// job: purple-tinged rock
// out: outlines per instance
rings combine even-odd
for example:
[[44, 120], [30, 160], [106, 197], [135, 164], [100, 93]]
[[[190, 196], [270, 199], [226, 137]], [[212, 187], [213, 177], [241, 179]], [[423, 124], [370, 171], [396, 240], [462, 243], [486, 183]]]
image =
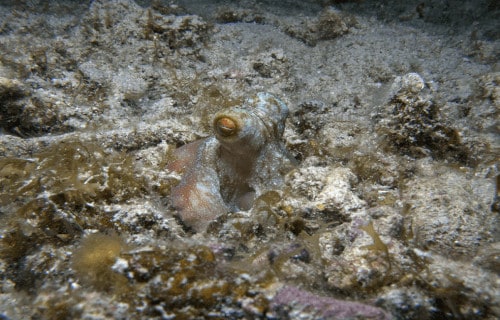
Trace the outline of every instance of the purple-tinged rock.
[[382, 309], [377, 307], [362, 303], [336, 299], [329, 297], [323, 297], [293, 286], [285, 286], [277, 292], [271, 302], [271, 310], [278, 316], [287, 315], [302, 319], [351, 319], [355, 318], [368, 319], [378, 319], [380, 320], [391, 319], [390, 315]]

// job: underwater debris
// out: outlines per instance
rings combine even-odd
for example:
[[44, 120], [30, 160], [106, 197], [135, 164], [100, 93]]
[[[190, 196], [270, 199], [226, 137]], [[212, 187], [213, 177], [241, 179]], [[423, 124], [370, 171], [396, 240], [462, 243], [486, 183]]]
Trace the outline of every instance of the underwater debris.
[[267, 191], [283, 186], [284, 176], [295, 164], [295, 160], [290, 156], [281, 140], [289, 108], [281, 101], [269, 93], [259, 93], [254, 97], [250, 98], [243, 105], [224, 110], [216, 114], [213, 120], [213, 127], [215, 136], [189, 144], [174, 151], [174, 160], [166, 169], [184, 173], [182, 180], [172, 191], [172, 199], [173, 207], [179, 210], [179, 216], [184, 224], [196, 231], [204, 231], [211, 221], [221, 214], [232, 211], [251, 209], [255, 199]]

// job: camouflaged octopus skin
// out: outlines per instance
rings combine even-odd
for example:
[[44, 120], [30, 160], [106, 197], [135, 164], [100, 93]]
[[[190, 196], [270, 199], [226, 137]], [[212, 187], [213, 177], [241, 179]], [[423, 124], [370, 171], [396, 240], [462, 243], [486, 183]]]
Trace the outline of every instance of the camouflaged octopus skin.
[[284, 175], [297, 164], [285, 148], [282, 137], [289, 108], [279, 99], [268, 93], [258, 93], [243, 104], [218, 112], [213, 119], [214, 136], [188, 144], [174, 151], [174, 161], [170, 163], [167, 169], [183, 173], [180, 183], [171, 190], [172, 203], [184, 225], [197, 232], [205, 231], [208, 225], [218, 216], [225, 213], [251, 209], [255, 199], [267, 191], [279, 189], [284, 182]]

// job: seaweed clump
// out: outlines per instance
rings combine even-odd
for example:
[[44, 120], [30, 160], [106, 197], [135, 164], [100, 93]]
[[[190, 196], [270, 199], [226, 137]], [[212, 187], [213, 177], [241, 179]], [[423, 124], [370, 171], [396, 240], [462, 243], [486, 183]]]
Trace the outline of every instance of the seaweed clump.
[[101, 290], [119, 289], [123, 290], [127, 280], [124, 275], [114, 272], [112, 268], [124, 247], [123, 241], [117, 235], [109, 235], [97, 233], [98, 234], [92, 234], [85, 238], [75, 252], [72, 258], [72, 266], [78, 276], [83, 282]]
[[445, 159], [455, 162], [467, 164], [471, 161], [469, 149], [462, 143], [459, 131], [448, 124], [441, 115], [439, 106], [431, 100], [419, 94], [424, 87], [423, 79], [417, 73], [410, 73], [402, 77], [400, 90], [394, 95], [388, 105], [390, 111], [389, 118], [379, 124], [379, 130], [387, 139], [386, 147], [391, 151], [417, 158], [431, 156], [436, 159]]
[[[148, 306], [140, 316], [160, 316], [168, 312], [175, 314], [176, 318], [188, 318], [214, 316], [222, 317], [231, 315], [226, 313], [231, 309], [226, 306], [236, 306], [248, 293], [250, 281], [230, 270], [225, 270], [217, 265], [215, 252], [206, 246], [198, 245], [186, 248], [171, 246], [163, 252], [142, 252], [133, 256], [131, 265], [142, 270], [148, 270], [148, 272], [134, 272], [137, 276], [137, 280], [148, 281], [145, 288], [148, 301]], [[265, 304], [258, 309], [266, 309]]]
[[[144, 38], [148, 40], [155, 40], [156, 44], [161, 43], [165, 43], [170, 50], [179, 50], [184, 49], [183, 52], [196, 54], [200, 49], [200, 44], [203, 45], [210, 30], [211, 26], [198, 16], [194, 15], [173, 15], [171, 10], [160, 12], [161, 14], [155, 14], [150, 8], [146, 12], [146, 20], [143, 28]], [[159, 9], [159, 6], [153, 6], [153, 9]], [[167, 12], [167, 15], [162, 14]]]
[[7, 132], [21, 137], [38, 136], [48, 133], [55, 133], [69, 131], [72, 129], [64, 124], [65, 117], [60, 111], [57, 105], [45, 97], [32, 92], [18, 80], [0, 77], [0, 130], [4, 130]]
[[82, 234], [85, 229], [96, 229], [102, 231], [122, 228], [106, 211], [104, 206], [123, 201], [145, 194], [147, 181], [136, 174], [132, 157], [118, 152], [104, 150], [95, 142], [86, 143], [75, 141], [60, 141], [27, 158], [5, 157], [0, 160], [0, 206], [2, 225], [0, 244], [0, 254], [10, 264], [7, 271], [17, 284], [15, 275], [30, 271], [24, 262], [28, 255], [36, 253], [38, 248], [45, 245], [58, 247], [68, 245]]
[[299, 23], [286, 26], [285, 25], [284, 32], [290, 36], [298, 39], [302, 41], [307, 45], [312, 46], [316, 46], [318, 42], [337, 38], [349, 32], [349, 30], [356, 26], [357, 22], [355, 18], [331, 6], [328, 6], [321, 11], [318, 16], [312, 19], [299, 20]]

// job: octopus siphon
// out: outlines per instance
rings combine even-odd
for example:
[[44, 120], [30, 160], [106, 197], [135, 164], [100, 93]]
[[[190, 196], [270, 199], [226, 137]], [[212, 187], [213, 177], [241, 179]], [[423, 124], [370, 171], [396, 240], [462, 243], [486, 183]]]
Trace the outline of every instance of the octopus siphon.
[[223, 110], [215, 114], [212, 124], [214, 135], [210, 137], [190, 143], [173, 151], [173, 161], [169, 163], [167, 170], [182, 173], [181, 181], [171, 191], [172, 205], [176, 210], [180, 219], [185, 226], [196, 232], [204, 232], [208, 225], [220, 215], [225, 213], [250, 210], [256, 198], [270, 190], [277, 190], [284, 184], [284, 175], [296, 166], [296, 161], [285, 148], [282, 138], [288, 113], [288, 107], [276, 97], [268, 93], [258, 93], [241, 105]]

